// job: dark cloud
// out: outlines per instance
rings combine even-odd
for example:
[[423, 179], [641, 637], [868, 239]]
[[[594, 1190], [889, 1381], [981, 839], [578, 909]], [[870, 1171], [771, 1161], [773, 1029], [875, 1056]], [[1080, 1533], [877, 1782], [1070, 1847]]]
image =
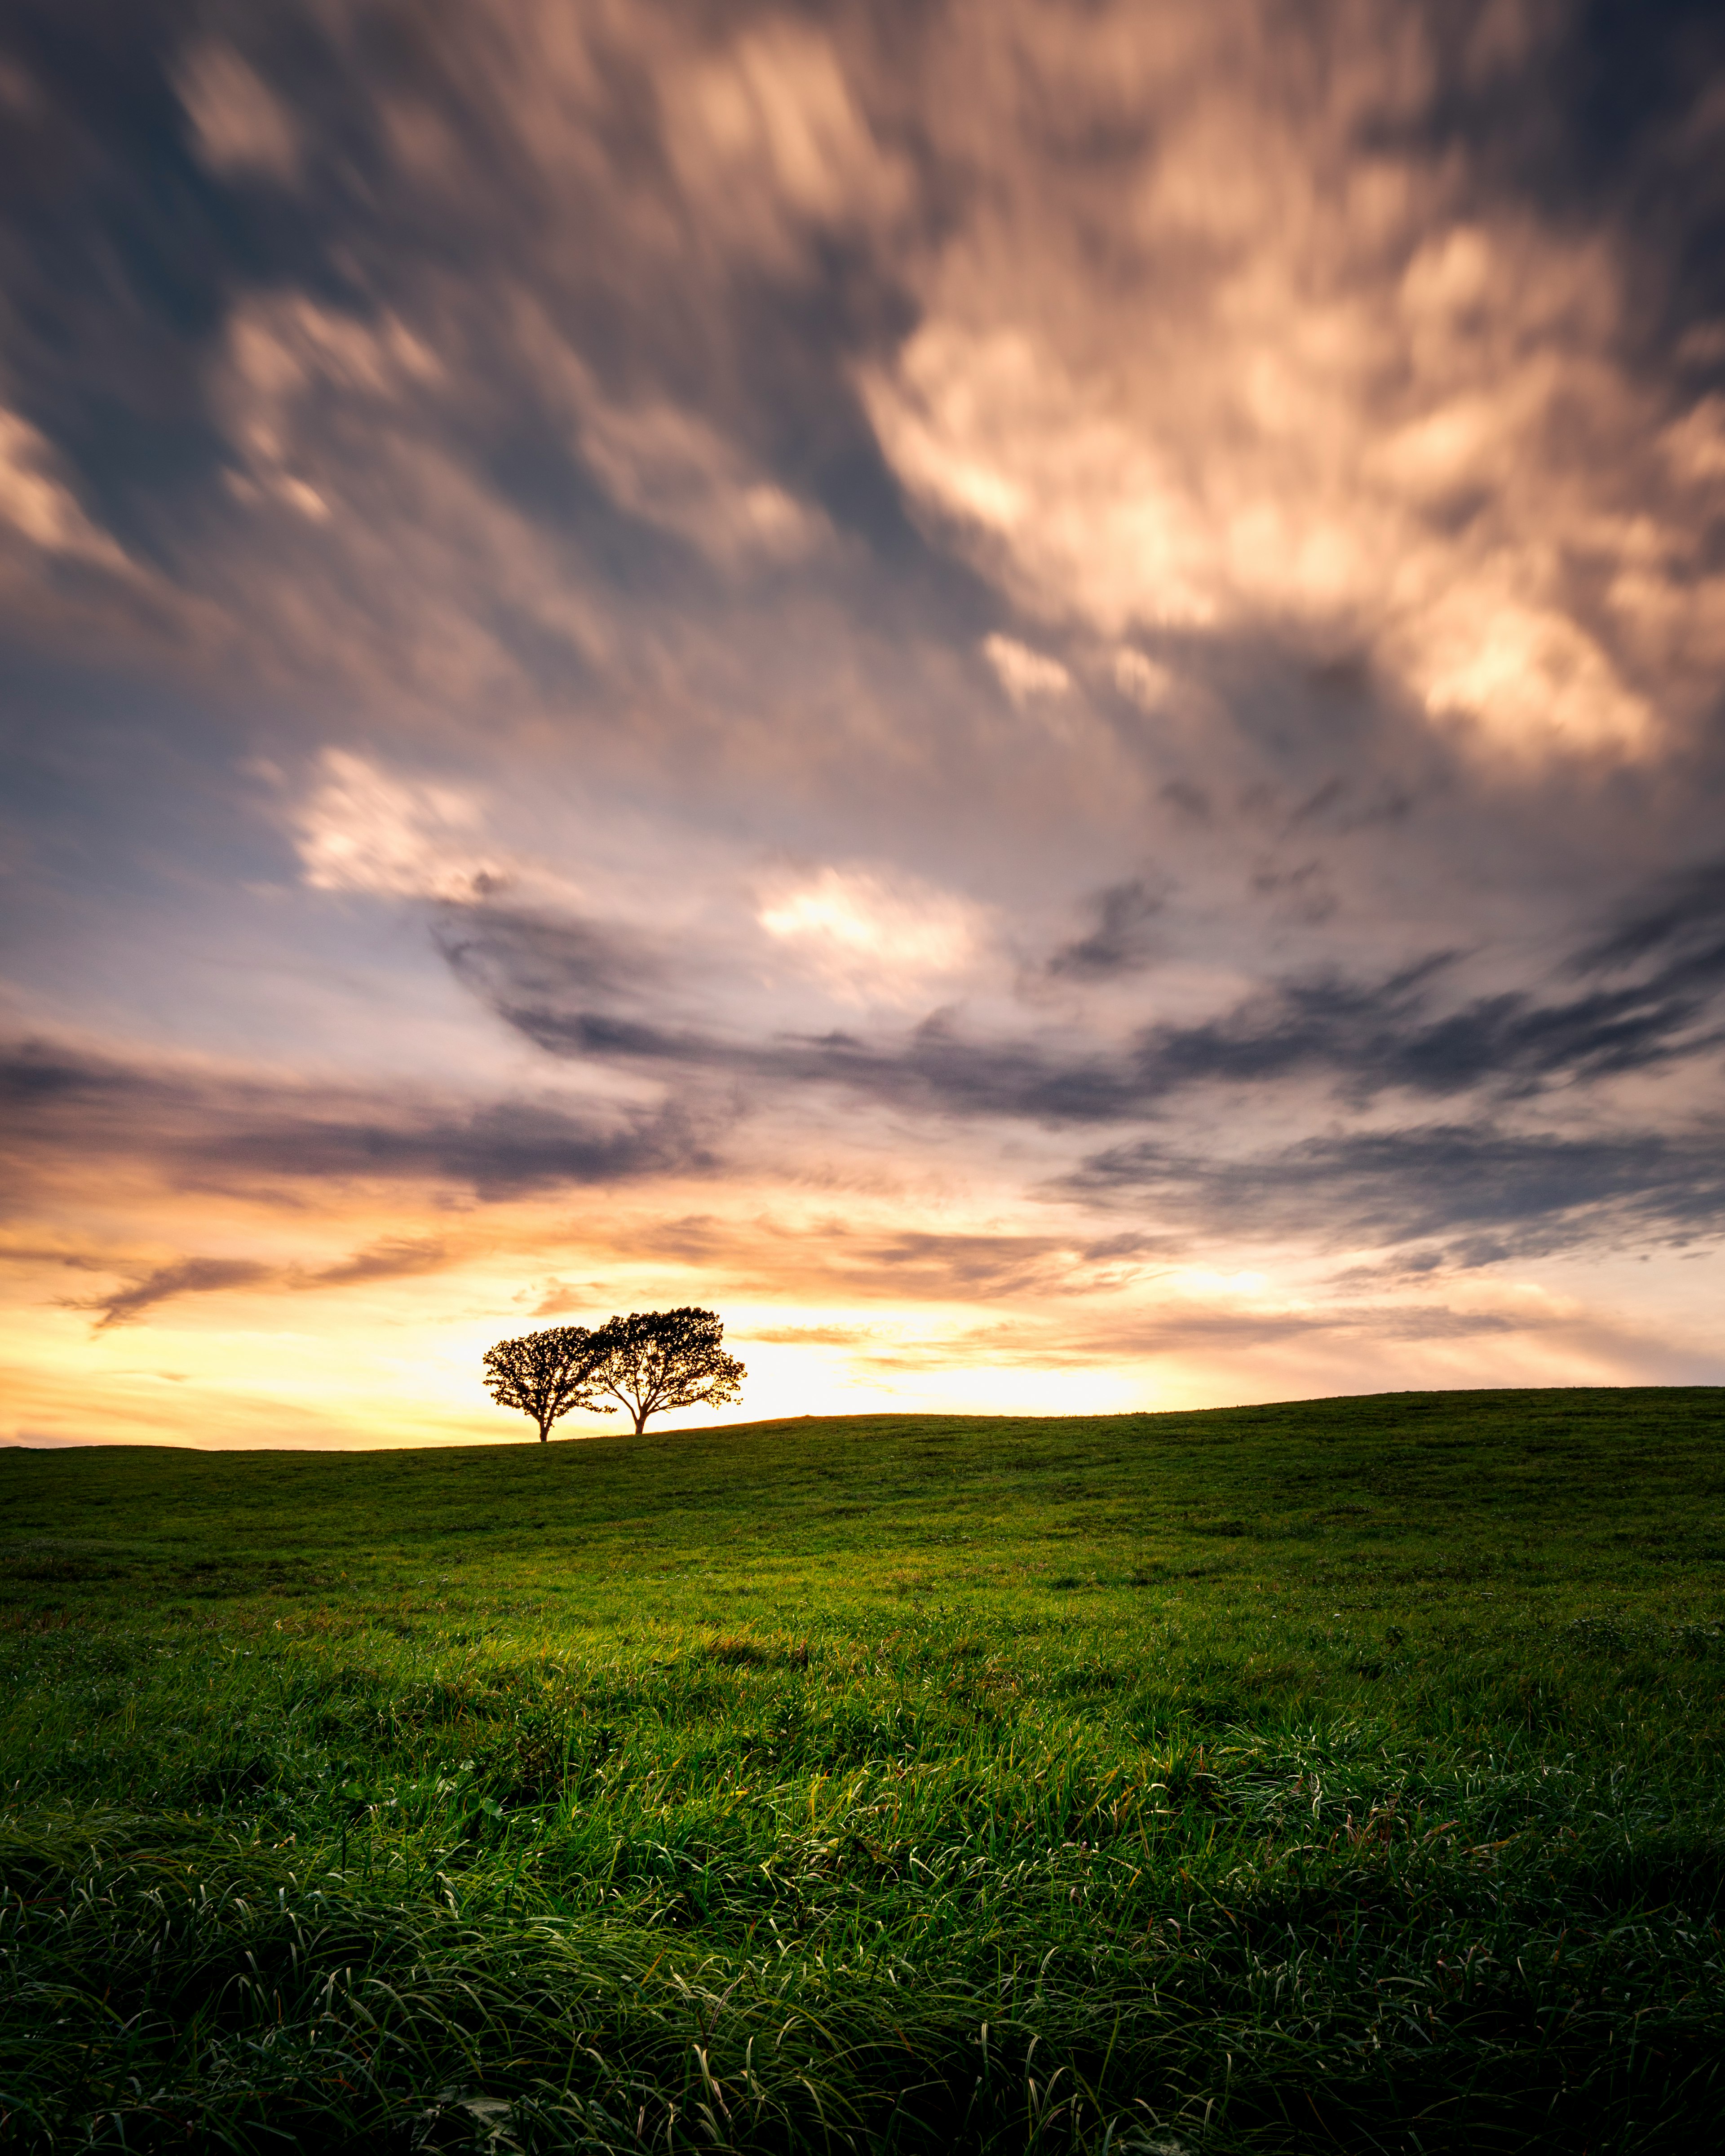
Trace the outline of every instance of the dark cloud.
[[1319, 1138], [1245, 1160], [1202, 1159], [1147, 1142], [1119, 1146], [1090, 1157], [1065, 1187], [1085, 1196], [1142, 1207], [1163, 1221], [1267, 1238], [1298, 1235], [1335, 1245], [1423, 1245], [1409, 1270], [1430, 1270], [1440, 1263], [1470, 1266], [1592, 1244], [1626, 1247], [1717, 1236], [1725, 1227], [1725, 1131], [1711, 1124], [1681, 1133], [1636, 1132], [1590, 1137], [1514, 1132], [1486, 1124], [1435, 1126]]
[[1523, 991], [1471, 998], [1448, 1010], [1435, 1009], [1437, 988], [1454, 962], [1441, 953], [1373, 984], [1332, 978], [1281, 983], [1211, 1024], [1153, 1029], [1141, 1041], [1137, 1065], [1150, 1093], [1207, 1082], [1262, 1084], [1310, 1073], [1331, 1080], [1347, 1097], [1360, 1102], [1394, 1089], [1441, 1096], [1481, 1089], [1513, 1094], [1534, 1092], [1553, 1083], [1584, 1084], [1666, 1064], [1712, 1049], [1724, 1038], [1709, 1014], [1722, 978], [1721, 969], [1686, 961], [1664, 969], [1648, 983], [1548, 1002]]
[[[18, 1175], [74, 1159], [130, 1162], [182, 1185], [238, 1189], [311, 1179], [419, 1181], [468, 1185], [482, 1199], [498, 1199], [566, 1186], [593, 1186], [713, 1168], [709, 1121], [699, 1124], [675, 1106], [589, 1116], [542, 1103], [511, 1100], [460, 1110], [398, 1091], [383, 1098], [352, 1089], [270, 1086], [136, 1067], [26, 1044], [0, 1057], [0, 1102], [11, 1111], [4, 1147]], [[399, 1255], [416, 1246], [382, 1245]]]
[[1605, 973], [1655, 961], [1651, 985], [1656, 993], [1711, 993], [1725, 982], [1725, 859], [1700, 864], [1662, 880], [1655, 889], [1626, 903], [1617, 919], [1582, 948], [1573, 963], [1576, 972]]
[[1135, 879], [1104, 889], [1090, 902], [1096, 924], [1086, 936], [1060, 948], [1047, 963], [1051, 975], [1092, 981], [1141, 971], [1158, 956], [1158, 947], [1151, 925], [1166, 905], [1165, 895], [1152, 890], [1142, 879]]
[[748, 1083], [764, 1096], [778, 1087], [817, 1086], [838, 1087], [901, 1111], [1068, 1123], [1121, 1120], [1141, 1114], [1153, 1096], [1127, 1062], [1102, 1055], [1067, 1059], [1033, 1042], [993, 1044], [967, 1040], [945, 1014], [934, 1015], [902, 1038], [875, 1043], [843, 1031], [756, 1043], [727, 1040], [699, 1029], [661, 1030], [649, 1024], [595, 1011], [564, 1012], [505, 1004], [499, 1014], [536, 1045], [560, 1057], [617, 1063], [644, 1070], [707, 1074]]
[[561, 1110], [529, 1102], [507, 1101], [448, 1119], [416, 1111], [411, 1102], [393, 1101], [366, 1115], [277, 1115], [239, 1119], [228, 1133], [184, 1142], [177, 1149], [185, 1173], [211, 1180], [416, 1178], [469, 1184], [481, 1199], [500, 1199], [560, 1186], [591, 1186], [712, 1167], [716, 1158], [683, 1113], [674, 1108], [627, 1113], [610, 1122], [588, 1121]]
[[[760, 1086], [835, 1085], [901, 1108], [1064, 1124], [1139, 1119], [1179, 1095], [1219, 1086], [1257, 1089], [1310, 1078], [1358, 1106], [1387, 1093], [1518, 1097], [1656, 1070], [1716, 1050], [1725, 1039], [1715, 1004], [1725, 981], [1725, 938], [1717, 934], [1725, 880], [1711, 870], [1659, 908], [1632, 911], [1565, 969], [1599, 974], [1651, 957], [1658, 961], [1643, 978], [1555, 996], [1527, 989], [1457, 998], [1458, 953], [1436, 952], [1373, 982], [1332, 974], [1271, 983], [1213, 1020], [1148, 1026], [1122, 1051], [1064, 1050], [1040, 1040], [969, 1040], [942, 1014], [895, 1040], [842, 1033], [752, 1042], [686, 1025], [675, 1029], [584, 999], [593, 986], [645, 985], [639, 971], [592, 929], [468, 916], [450, 962], [514, 1029], [552, 1054], [668, 1072], [721, 1075]], [[1101, 893], [1095, 934], [1055, 953], [1049, 970], [1076, 978], [1110, 977], [1141, 963], [1142, 934], [1158, 908], [1139, 882]]]
[[623, 925], [516, 911], [498, 905], [478, 908], [451, 905], [441, 908], [432, 928], [435, 946], [456, 976], [485, 999], [637, 998], [664, 988], [671, 972], [666, 953], [639, 932]]

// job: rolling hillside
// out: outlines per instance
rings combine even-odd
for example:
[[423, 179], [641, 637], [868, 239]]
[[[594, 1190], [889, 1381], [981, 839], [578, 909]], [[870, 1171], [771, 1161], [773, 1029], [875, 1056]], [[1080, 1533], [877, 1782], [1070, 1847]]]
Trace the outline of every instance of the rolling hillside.
[[24, 2147], [527, 2148], [1645, 2149], [1699, 2147], [1721, 2110], [1725, 1395], [1653, 1390], [1389, 1395], [1199, 1414], [1070, 1419], [860, 1417], [460, 1451], [300, 1455], [115, 1450], [0, 1455], [0, 1647], [6, 1671], [0, 2135]]

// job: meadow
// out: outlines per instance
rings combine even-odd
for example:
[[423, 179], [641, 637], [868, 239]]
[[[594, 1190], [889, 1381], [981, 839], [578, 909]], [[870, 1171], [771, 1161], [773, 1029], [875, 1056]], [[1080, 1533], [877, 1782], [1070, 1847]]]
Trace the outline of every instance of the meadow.
[[1690, 2151], [1718, 2145], [1725, 2102], [1725, 1395], [1712, 1389], [1412, 1394], [1204, 1413], [1061, 1419], [862, 1416], [511, 1447], [321, 1455], [110, 1449], [0, 1455], [0, 2141], [21, 2149], [1064, 2151], [1193, 2156], [1249, 2151]]

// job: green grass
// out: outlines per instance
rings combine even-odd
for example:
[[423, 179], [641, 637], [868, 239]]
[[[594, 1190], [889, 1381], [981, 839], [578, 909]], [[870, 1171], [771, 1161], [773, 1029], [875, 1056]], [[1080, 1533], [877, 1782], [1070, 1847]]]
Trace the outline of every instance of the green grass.
[[0, 2141], [22, 2148], [994, 2150], [1686, 2151], [1715, 2145], [1724, 2107], [1725, 1394], [1676, 1390], [1411, 1394], [1201, 1414], [1072, 1419], [853, 1418], [511, 1449], [317, 1456], [110, 1450], [0, 1455]]

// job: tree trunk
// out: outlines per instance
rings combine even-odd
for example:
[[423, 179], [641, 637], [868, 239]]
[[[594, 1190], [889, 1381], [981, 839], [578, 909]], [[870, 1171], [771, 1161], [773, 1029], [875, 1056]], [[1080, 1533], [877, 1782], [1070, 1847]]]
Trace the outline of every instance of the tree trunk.
[[547, 1442], [550, 1425], [548, 1423], [541, 1423], [539, 1429], [539, 1441], [542, 1444]]
[[634, 1414], [634, 1434], [639, 1437], [643, 1432], [645, 1421], [651, 1410], [646, 1408], [642, 1408]]

